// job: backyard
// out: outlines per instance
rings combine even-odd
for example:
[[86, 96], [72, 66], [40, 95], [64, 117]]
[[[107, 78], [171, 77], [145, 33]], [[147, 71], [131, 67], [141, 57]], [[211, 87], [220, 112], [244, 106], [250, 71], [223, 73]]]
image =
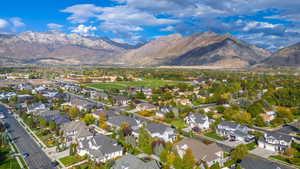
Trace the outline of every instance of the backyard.
[[85, 158], [83, 158], [75, 156], [67, 156], [59, 159], [64, 165], [66, 167], [70, 166], [79, 162], [85, 160]]

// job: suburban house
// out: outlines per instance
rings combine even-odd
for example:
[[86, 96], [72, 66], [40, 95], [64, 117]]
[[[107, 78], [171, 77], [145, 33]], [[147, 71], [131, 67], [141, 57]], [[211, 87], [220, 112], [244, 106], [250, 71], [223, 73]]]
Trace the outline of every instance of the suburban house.
[[112, 109], [110, 110], [100, 109], [95, 112], [92, 112], [93, 117], [94, 117], [99, 120], [100, 118], [100, 114], [103, 114], [106, 120], [113, 116], [115, 116], [119, 115], [119, 111]]
[[104, 93], [105, 92], [91, 91], [90, 94], [91, 99], [95, 99], [106, 100], [108, 99], [108, 94]]
[[67, 142], [73, 142], [73, 143], [79, 140], [79, 141], [85, 139], [85, 138], [89, 138], [93, 136], [94, 135], [90, 132], [88, 127], [86, 126], [84, 122], [80, 121], [70, 121], [72, 122], [65, 123], [62, 125], [60, 130], [65, 138]]
[[163, 107], [162, 107], [157, 111], [155, 113], [156, 116], [160, 118], [164, 118], [167, 113], [173, 112], [173, 113], [177, 111], [179, 111], [177, 110], [179, 109], [175, 110], [176, 108], [169, 106], [165, 106]]
[[114, 164], [111, 169], [159, 169], [161, 168], [159, 163], [157, 161], [153, 160], [152, 160], [145, 162], [135, 156], [131, 154], [128, 154], [116, 160]]
[[23, 94], [25, 95], [17, 95], [17, 102], [19, 103], [23, 103], [31, 100], [35, 98], [33, 96], [28, 94]]
[[184, 119], [186, 123], [189, 127], [191, 129], [197, 128], [201, 130], [205, 130], [209, 129], [210, 125], [209, 119], [207, 115], [205, 115], [197, 113], [191, 113]]
[[97, 104], [92, 102], [88, 100], [73, 96], [71, 96], [70, 100], [67, 102], [62, 105], [64, 105], [77, 107], [80, 111], [84, 110], [86, 111], [91, 110], [97, 108]]
[[39, 112], [43, 112], [49, 110], [49, 108], [46, 104], [39, 102], [35, 103], [33, 103], [27, 106], [27, 113], [30, 114], [30, 113], [35, 115], [41, 113]]
[[132, 96], [133, 95], [139, 92], [141, 92], [145, 94], [143, 95], [150, 96], [152, 95], [152, 88], [146, 87], [134, 87], [136, 88], [131, 88], [129, 92]]
[[280, 153], [284, 152], [286, 149], [286, 148], [290, 147], [293, 140], [293, 137], [291, 136], [281, 134], [277, 132], [267, 132], [263, 135], [265, 136], [260, 137], [258, 141], [258, 145], [261, 149], [262, 148], [272, 151]]
[[151, 123], [147, 124], [146, 128], [150, 135], [154, 138], [158, 138], [164, 140], [166, 142], [173, 142], [176, 138], [176, 133], [175, 129], [172, 128], [168, 126], [164, 125], [160, 123]]
[[33, 86], [32, 85], [28, 83], [29, 84], [19, 84], [18, 87], [19, 90], [32, 90], [33, 88]]
[[41, 112], [41, 117], [48, 122], [53, 121], [59, 126], [62, 126], [63, 124], [71, 122], [69, 118], [65, 115], [62, 115], [60, 111], [47, 111], [42, 113]]
[[237, 123], [227, 121], [223, 121], [217, 126], [216, 133], [219, 135], [228, 137], [230, 140], [235, 141], [244, 141], [248, 142], [254, 139], [254, 136], [249, 134], [249, 130], [247, 126], [244, 126]]
[[143, 125], [143, 121], [142, 121], [139, 119], [126, 116], [119, 115], [117, 116], [113, 116], [109, 118], [108, 117], [107, 124], [112, 127], [120, 128], [122, 124], [126, 123], [130, 126], [133, 131], [135, 131], [139, 129]]
[[153, 105], [148, 103], [141, 103], [136, 106], [136, 110], [141, 111], [155, 111], [156, 110], [156, 106]]
[[100, 134], [96, 134], [96, 135], [91, 137], [85, 138], [79, 141], [78, 140], [78, 144], [77, 151], [80, 156], [88, 155], [90, 159], [98, 163], [104, 163], [109, 160], [114, 159], [123, 155], [123, 148], [114, 140], [106, 136]]
[[276, 115], [276, 112], [274, 111], [267, 111], [266, 113], [262, 114], [260, 114], [260, 115], [265, 122], [270, 122], [275, 119]]
[[198, 140], [190, 138], [186, 138], [177, 143], [174, 144], [175, 147], [181, 159], [189, 148], [192, 152], [192, 153], [196, 160], [196, 162], [203, 165], [203, 163], [209, 167], [216, 163], [219, 163], [220, 166], [223, 166], [224, 161], [225, 163], [224, 156], [224, 151], [215, 143], [209, 144], [205, 144]]
[[113, 96], [113, 102], [118, 105], [127, 105], [130, 101], [130, 99], [128, 97], [124, 96]]
[[185, 98], [178, 98], [180, 99], [176, 99], [176, 103], [178, 104], [185, 105], [191, 105], [192, 104], [190, 100]]

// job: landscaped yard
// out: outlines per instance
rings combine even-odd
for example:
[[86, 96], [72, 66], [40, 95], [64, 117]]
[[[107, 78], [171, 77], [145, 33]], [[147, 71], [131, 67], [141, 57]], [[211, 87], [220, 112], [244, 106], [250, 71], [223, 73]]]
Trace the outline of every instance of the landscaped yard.
[[40, 140], [42, 140], [45, 145], [49, 148], [56, 146], [57, 141], [54, 137], [54, 134], [50, 133], [44, 134], [43, 133], [42, 129], [38, 130], [36, 130], [34, 131], [37, 136], [37, 138], [38, 136]]
[[249, 151], [254, 150], [257, 146], [255, 142], [253, 142], [246, 144], [246, 145]]
[[87, 86], [102, 89], [121, 89], [125, 89], [130, 86], [131, 87], [137, 87], [141, 86], [146, 87], [162, 87], [168, 85], [175, 85], [181, 83], [179, 82], [174, 81], [158, 80], [144, 80], [140, 81], [123, 81], [117, 82], [99, 83], [91, 83], [87, 84]]
[[204, 135], [213, 139], [221, 141], [225, 139], [224, 137], [218, 136], [216, 133], [212, 132], [208, 132], [210, 133], [205, 133]]
[[7, 156], [9, 153], [11, 149], [9, 148], [1, 148], [0, 151], [0, 169], [21, 169], [21, 168], [18, 163], [16, 159], [17, 158], [11, 158]]
[[284, 162], [298, 166], [300, 166], [300, 159], [298, 158], [291, 158], [285, 157], [278, 155], [274, 155], [276, 156], [270, 156], [270, 158], [276, 159]]
[[177, 129], [182, 129], [186, 128], [186, 125], [184, 121], [180, 120], [175, 120], [171, 122], [171, 125], [175, 126]]
[[84, 158], [80, 158], [75, 156], [67, 156], [59, 159], [66, 167], [69, 166], [70, 166], [84, 160]]

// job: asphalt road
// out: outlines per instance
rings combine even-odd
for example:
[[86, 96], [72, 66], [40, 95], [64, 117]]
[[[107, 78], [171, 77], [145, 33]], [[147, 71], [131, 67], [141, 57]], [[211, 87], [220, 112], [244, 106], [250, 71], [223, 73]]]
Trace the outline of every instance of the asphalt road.
[[33, 139], [17, 121], [12, 115], [7, 113], [7, 108], [0, 104], [0, 111], [1, 111], [5, 112], [6, 117], [4, 120], [5, 123], [8, 124], [8, 130], [14, 141], [17, 147], [21, 153], [27, 153], [30, 155], [29, 156], [25, 158], [26, 164], [27, 163], [29, 168], [32, 169], [56, 169], [56, 167], [53, 167], [50, 159], [42, 150], [39, 146]]

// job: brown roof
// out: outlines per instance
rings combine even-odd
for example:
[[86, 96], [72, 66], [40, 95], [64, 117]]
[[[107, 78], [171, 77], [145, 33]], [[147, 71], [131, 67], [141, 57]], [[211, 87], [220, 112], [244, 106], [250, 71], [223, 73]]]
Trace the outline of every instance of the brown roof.
[[194, 139], [185, 139], [175, 144], [175, 147], [178, 149], [184, 149], [184, 145], [186, 149], [191, 149], [193, 154], [197, 161], [202, 161], [200, 160], [207, 161], [212, 161], [218, 158], [220, 158], [215, 154], [221, 151], [224, 151], [215, 143], [209, 144], [207, 145], [198, 140]]

